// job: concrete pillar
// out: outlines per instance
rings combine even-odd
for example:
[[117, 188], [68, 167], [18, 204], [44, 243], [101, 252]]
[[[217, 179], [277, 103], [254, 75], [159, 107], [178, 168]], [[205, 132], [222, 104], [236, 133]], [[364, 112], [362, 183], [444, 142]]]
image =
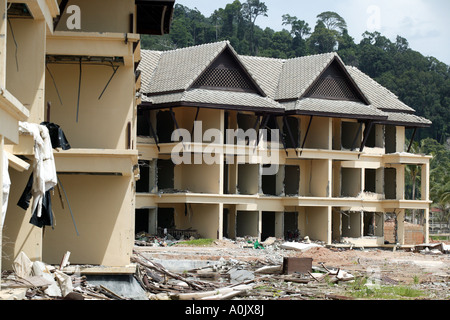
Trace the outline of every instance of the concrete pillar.
[[430, 164], [428, 163], [421, 165], [421, 200], [428, 201], [429, 199], [429, 188], [430, 168]]
[[405, 165], [398, 165], [400, 166], [396, 166], [396, 188], [397, 186], [396, 193], [396, 199], [399, 200], [404, 200], [405, 190]]
[[405, 234], [404, 233], [404, 226], [405, 210], [403, 209], [402, 208], [398, 214], [397, 212], [397, 243], [401, 245], [404, 245]]
[[424, 231], [424, 241], [425, 243], [429, 243], [429, 212], [430, 212], [429, 208], [426, 208], [424, 211], [424, 227], [423, 225]]
[[0, 0], [0, 88], [6, 88], [6, 64], [7, 54], [6, 50], [7, 36], [7, 1], [3, 0]]
[[326, 240], [327, 245], [331, 245], [332, 243], [332, 208], [333, 207], [329, 206], [327, 208], [327, 242]]

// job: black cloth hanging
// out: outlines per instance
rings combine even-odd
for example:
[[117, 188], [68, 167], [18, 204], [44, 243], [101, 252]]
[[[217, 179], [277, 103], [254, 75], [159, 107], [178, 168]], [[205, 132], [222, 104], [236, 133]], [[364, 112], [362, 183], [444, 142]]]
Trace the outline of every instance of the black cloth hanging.
[[52, 146], [54, 148], [62, 148], [63, 150], [67, 150], [71, 148], [71, 147], [63, 131], [60, 127], [60, 126], [54, 123], [48, 122], [42, 122], [41, 125], [45, 126], [48, 128]]
[[[37, 207], [35, 210], [30, 220], [30, 224], [32, 224], [37, 227], [41, 228], [45, 226], [49, 226], [54, 227], [53, 212], [52, 213], [51, 195], [50, 193], [51, 189], [45, 193], [43, 197], [42, 202], [41, 216], [38, 218], [38, 212]], [[25, 210], [27, 210], [31, 202], [32, 194], [33, 174], [31, 174], [26, 186], [17, 204], [20, 207]]]

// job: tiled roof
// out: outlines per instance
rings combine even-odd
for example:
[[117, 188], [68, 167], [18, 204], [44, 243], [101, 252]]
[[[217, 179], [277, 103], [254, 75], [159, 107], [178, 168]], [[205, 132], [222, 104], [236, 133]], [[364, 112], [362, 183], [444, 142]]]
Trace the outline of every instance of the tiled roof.
[[150, 85], [150, 82], [153, 76], [155, 70], [158, 65], [162, 52], [158, 51], [145, 50], [141, 50], [141, 61], [139, 65], [139, 69], [141, 72], [141, 81], [143, 90], [147, 90]]
[[[386, 123], [401, 125], [430, 126], [431, 122], [426, 119], [414, 115], [414, 110], [402, 102], [390, 91], [373, 80], [355, 67], [344, 66], [349, 75], [364, 96], [369, 104], [352, 101], [319, 99], [302, 97], [322, 72], [336, 59], [343, 65], [342, 61], [336, 53], [330, 53], [287, 59], [279, 59], [259, 57], [241, 56], [236, 53], [228, 41], [219, 42], [163, 52], [157, 51], [142, 50], [142, 59], [138, 67], [142, 74], [142, 102], [156, 105], [173, 105], [177, 103], [207, 105], [214, 105], [222, 107], [236, 107], [256, 109], [284, 110], [302, 114], [313, 114], [327, 116], [339, 116], [351, 118], [381, 120]], [[228, 47], [247, 73], [261, 90], [261, 94], [229, 91], [198, 89], [192, 89], [191, 86], [212, 62]]]
[[294, 111], [298, 114], [312, 114], [328, 116], [332, 115], [337, 116], [360, 119], [387, 119], [387, 114], [371, 106], [359, 102], [338, 100], [332, 100], [309, 98], [304, 98], [292, 102], [282, 103], [285, 107], [287, 111]]
[[337, 55], [334, 53], [326, 53], [328, 54], [313, 55], [286, 60], [283, 66], [278, 83], [278, 89], [275, 96], [275, 100], [296, 99], [300, 98], [302, 95], [318, 77], [324, 69], [333, 59]]
[[281, 59], [268, 58], [262, 57], [244, 56], [240, 56], [241, 60], [246, 67], [248, 71], [252, 74], [254, 78], [265, 92], [267, 96], [274, 99], [278, 88], [278, 84], [285, 60]]
[[[147, 87], [142, 87], [142, 93], [160, 93], [172, 91], [180, 91], [188, 89], [190, 85], [194, 82], [206, 67], [216, 58], [219, 53], [223, 51], [227, 44], [226, 41], [208, 44], [162, 52], [160, 56], [159, 62]], [[142, 60], [139, 68], [145, 69], [145, 60]], [[148, 52], [143, 52], [144, 56]]]
[[404, 125], [418, 127], [427, 127], [431, 125], [432, 123], [431, 121], [422, 117], [418, 116], [414, 114], [397, 112], [385, 112], [388, 116], [386, 123], [394, 125]]
[[358, 86], [369, 100], [372, 105], [381, 110], [392, 110], [413, 113], [415, 110], [408, 106], [399, 100], [398, 97], [386, 88], [382, 86], [378, 83], [355, 67], [347, 67], [348, 71]]
[[231, 108], [236, 107], [247, 107], [252, 109], [269, 110], [284, 112], [283, 106], [277, 102], [267, 97], [263, 97], [257, 94], [253, 93], [227, 91], [198, 89], [191, 89], [183, 92], [171, 93], [152, 96], [143, 96], [141, 101], [151, 103], [155, 105], [170, 105], [176, 103], [182, 104], [213, 105], [220, 107], [226, 106]]

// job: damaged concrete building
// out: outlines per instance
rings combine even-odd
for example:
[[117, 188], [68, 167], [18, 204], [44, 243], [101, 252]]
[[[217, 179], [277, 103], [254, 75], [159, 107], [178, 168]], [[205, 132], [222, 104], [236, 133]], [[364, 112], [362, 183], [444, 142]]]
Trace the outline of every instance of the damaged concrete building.
[[[429, 190], [429, 156], [410, 154], [405, 135], [406, 131], [430, 126], [431, 122], [414, 114], [414, 110], [400, 101], [396, 96], [354, 67], [346, 66], [337, 54], [333, 53], [287, 59], [278, 59], [238, 55], [228, 41], [224, 41], [165, 52], [142, 50], [142, 59], [138, 68], [141, 73], [141, 94], [137, 117], [137, 126], [140, 178], [136, 186], [136, 232], [143, 231], [151, 234], [178, 233], [186, 235], [194, 231], [202, 237], [218, 239], [251, 236], [262, 241], [268, 237], [286, 238], [305, 237], [330, 245], [340, 243], [368, 246], [385, 245], [384, 222], [387, 215], [396, 217], [395, 244], [405, 245], [404, 217], [407, 209], [421, 210], [424, 214], [423, 239], [428, 240]], [[405, 169], [409, 164], [421, 167], [421, 199], [405, 199]]]
[[[12, 270], [13, 261], [22, 251], [33, 261], [44, 261], [50, 264], [59, 264], [63, 256], [69, 251], [71, 263], [124, 267], [129, 266], [134, 240], [135, 185], [138, 161], [136, 138], [137, 93], [140, 81], [136, 66], [140, 60], [140, 34], [162, 35], [169, 32], [175, 0], [26, 0], [10, 1], [0, 0], [0, 129], [0, 160], [0, 179], [3, 183], [3, 193], [0, 193], [2, 232], [1, 254], [3, 270]], [[37, 193], [36, 180], [40, 186], [45, 183], [45, 193]], [[50, 169], [50, 159], [53, 164], [53, 176], [48, 181], [46, 176]], [[50, 151], [46, 148], [51, 139]]]

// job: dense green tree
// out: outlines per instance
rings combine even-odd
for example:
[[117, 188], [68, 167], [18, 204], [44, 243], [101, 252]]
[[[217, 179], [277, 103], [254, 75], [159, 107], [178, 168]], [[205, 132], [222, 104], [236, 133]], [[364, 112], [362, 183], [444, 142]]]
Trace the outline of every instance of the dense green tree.
[[260, 16], [267, 16], [268, 9], [264, 2], [260, 2], [260, 0], [247, 0], [247, 2], [242, 5], [242, 13], [244, 18], [251, 23], [250, 31], [250, 35], [251, 53], [256, 54], [256, 50], [255, 38], [254, 33], [255, 35], [255, 27], [256, 19]]

